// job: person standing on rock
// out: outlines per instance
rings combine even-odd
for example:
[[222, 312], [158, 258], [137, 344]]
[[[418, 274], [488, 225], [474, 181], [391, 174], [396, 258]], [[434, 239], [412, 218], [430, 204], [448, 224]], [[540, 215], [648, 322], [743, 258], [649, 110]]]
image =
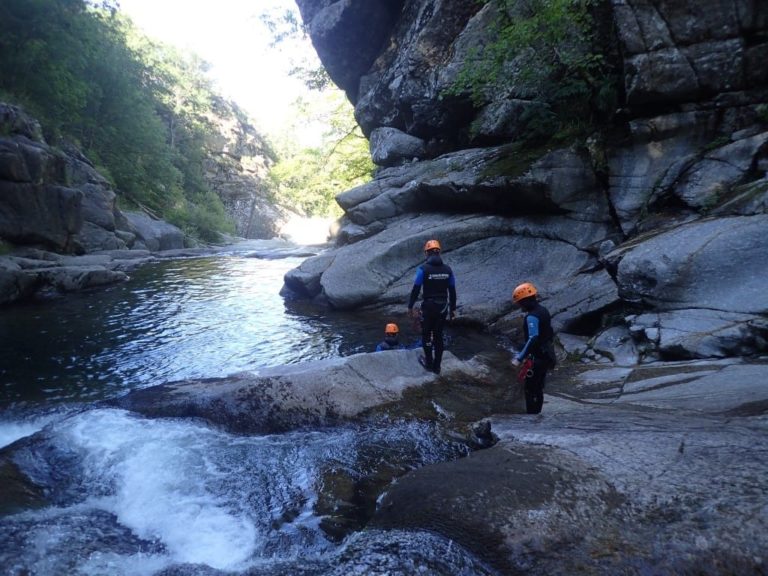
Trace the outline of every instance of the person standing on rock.
[[396, 350], [405, 349], [406, 347], [399, 342], [399, 327], [394, 323], [388, 323], [385, 327], [385, 339], [377, 345], [376, 352], [391, 350]]
[[512, 365], [518, 367], [528, 361], [530, 365], [526, 369], [523, 383], [527, 414], [539, 414], [543, 406], [543, 393], [547, 371], [554, 366], [556, 361], [553, 344], [554, 333], [551, 324], [550, 312], [538, 302], [537, 290], [532, 283], [525, 282], [515, 288], [512, 298], [514, 303], [518, 305], [525, 311], [524, 330], [525, 343], [521, 351], [513, 356]]
[[427, 370], [439, 374], [441, 369], [441, 362], [444, 348], [443, 331], [447, 315], [453, 320], [456, 308], [456, 298], [455, 277], [451, 268], [443, 263], [441, 256], [441, 246], [438, 240], [428, 240], [424, 247], [426, 262], [418, 268], [408, 303], [408, 313], [411, 318], [420, 313], [413, 308], [422, 290], [423, 296], [421, 307], [421, 328], [424, 357], [420, 361]]

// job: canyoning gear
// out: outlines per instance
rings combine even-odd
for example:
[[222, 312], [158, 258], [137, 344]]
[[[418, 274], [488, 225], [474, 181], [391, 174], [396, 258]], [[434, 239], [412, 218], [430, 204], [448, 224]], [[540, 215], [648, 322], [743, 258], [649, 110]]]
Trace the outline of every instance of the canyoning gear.
[[413, 316], [413, 307], [423, 289], [421, 309], [421, 325], [422, 343], [425, 359], [425, 364], [432, 367], [432, 371], [439, 373], [444, 349], [443, 329], [448, 314], [453, 317], [456, 307], [456, 299], [455, 278], [451, 268], [443, 263], [439, 253], [435, 248], [429, 255], [426, 262], [418, 268], [408, 303], [409, 315]]
[[424, 250], [425, 252], [429, 252], [433, 250], [437, 250], [439, 251], [441, 250], [441, 246], [438, 240], [429, 240], [425, 243]]
[[522, 384], [525, 382], [526, 378], [532, 378], [534, 375], [533, 369], [534, 361], [530, 356], [524, 360], [520, 366], [517, 377], [517, 381]]
[[554, 333], [551, 324], [551, 318], [547, 309], [537, 302], [534, 301], [531, 307], [527, 310], [524, 325], [524, 331], [525, 343], [522, 349], [516, 356], [519, 361], [530, 355], [538, 359], [547, 360], [551, 367], [555, 366], [556, 360], [553, 343]]
[[399, 327], [394, 323], [388, 323], [385, 327], [385, 339], [377, 345], [376, 350], [377, 352], [389, 350], [405, 349], [405, 346], [401, 344], [398, 339]]
[[378, 352], [392, 350], [400, 350], [407, 349], [405, 345], [401, 344], [396, 337], [394, 338], [389, 338], [389, 337], [384, 340], [378, 344], [375, 351]]
[[518, 380], [523, 382], [526, 407], [526, 412], [530, 414], [537, 414], [541, 412], [544, 400], [543, 393], [547, 371], [555, 365], [556, 359], [554, 348], [554, 332], [551, 325], [551, 319], [549, 311], [538, 302], [535, 297], [521, 298], [526, 312], [524, 324], [525, 346], [514, 358], [519, 362], [523, 361], [523, 365], [518, 373]]
[[528, 282], [525, 282], [516, 287], [513, 292], [512, 298], [514, 303], [518, 303], [522, 300], [529, 297], [537, 295], [537, 290], [533, 284]]
[[545, 387], [545, 383], [548, 367], [546, 363], [540, 359], [532, 358], [532, 366], [523, 376], [523, 388], [526, 406], [526, 412], [529, 414], [538, 414], [542, 411], [544, 400], [543, 391]]
[[408, 305], [410, 311], [413, 307], [423, 287], [423, 301], [429, 300], [438, 303], [442, 306], [448, 305], [447, 311], [455, 311], [456, 305], [455, 278], [450, 267], [444, 264], [439, 254], [433, 253], [427, 259], [426, 263], [420, 266], [417, 270]]

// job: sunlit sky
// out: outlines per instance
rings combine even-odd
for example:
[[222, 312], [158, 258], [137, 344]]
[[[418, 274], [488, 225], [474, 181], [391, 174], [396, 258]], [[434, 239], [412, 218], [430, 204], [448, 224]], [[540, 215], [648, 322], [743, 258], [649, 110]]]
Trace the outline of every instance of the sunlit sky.
[[148, 35], [159, 40], [196, 53], [212, 66], [210, 73], [220, 92], [234, 101], [248, 112], [259, 128], [268, 133], [277, 133], [287, 120], [291, 103], [306, 90], [299, 80], [287, 76], [291, 61], [302, 54], [314, 54], [308, 41], [299, 47], [295, 44], [285, 44], [278, 48], [270, 47], [271, 35], [259, 18], [262, 12], [274, 9], [297, 11], [293, 0], [221, 0], [201, 2], [186, 0], [119, 0], [120, 10], [128, 15]]

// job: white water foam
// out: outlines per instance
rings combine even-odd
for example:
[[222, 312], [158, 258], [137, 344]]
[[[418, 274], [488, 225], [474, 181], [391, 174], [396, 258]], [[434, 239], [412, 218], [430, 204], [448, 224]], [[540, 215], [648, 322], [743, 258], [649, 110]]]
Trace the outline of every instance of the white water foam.
[[0, 448], [7, 446], [20, 439], [31, 435], [41, 430], [50, 422], [61, 416], [52, 416], [50, 417], [40, 417], [28, 420], [0, 421]]
[[[210, 478], [212, 465], [206, 454], [222, 442], [222, 433], [183, 422], [163, 420], [143, 420], [117, 410], [97, 410], [73, 418], [62, 427], [60, 438], [74, 448], [83, 453], [88, 482], [100, 487], [105, 496], [93, 496], [90, 504], [115, 514], [119, 522], [130, 529], [141, 538], [162, 543], [174, 562], [202, 563], [217, 569], [237, 569], [254, 553], [259, 536], [257, 527], [247, 513], [234, 507], [232, 502], [208, 489], [205, 479]], [[140, 564], [156, 565], [159, 560], [146, 558]]]

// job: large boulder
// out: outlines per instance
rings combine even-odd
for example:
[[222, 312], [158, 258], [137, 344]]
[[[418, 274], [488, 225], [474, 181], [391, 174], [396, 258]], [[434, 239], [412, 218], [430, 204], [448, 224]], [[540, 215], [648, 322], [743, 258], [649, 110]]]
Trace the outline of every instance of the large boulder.
[[503, 146], [468, 150], [446, 154], [437, 158], [381, 171], [372, 181], [337, 195], [337, 201], [344, 210], [346, 218], [354, 225], [366, 226], [407, 214], [424, 212], [485, 213], [509, 215], [532, 214], [567, 215], [573, 219], [606, 224], [613, 224], [606, 196], [595, 174], [586, 151], [573, 148], [555, 150], [534, 161], [524, 152], [515, 147]]
[[627, 300], [646, 304], [663, 311], [687, 308], [694, 308], [753, 314], [768, 314], [768, 296], [766, 271], [768, 267], [768, 215], [701, 220], [680, 226], [645, 239], [639, 239], [616, 254], [620, 259], [617, 268], [617, 281], [621, 295]]
[[[399, 400], [407, 389], [423, 385], [436, 379], [436, 375], [423, 371], [417, 361], [419, 350], [399, 350], [386, 352], [357, 354], [352, 356], [263, 369], [222, 378], [174, 382], [135, 391], [115, 401], [119, 407], [155, 417], [197, 417], [236, 433], [275, 433], [302, 427], [332, 424], [357, 418], [372, 408]], [[466, 368], [447, 351], [443, 374]]]
[[426, 152], [426, 143], [421, 139], [404, 133], [394, 128], [376, 128], [370, 135], [370, 143], [371, 157], [374, 163], [380, 166], [395, 166], [414, 159], [423, 157]]
[[65, 142], [56, 147], [49, 146], [44, 140], [38, 123], [17, 107], [0, 103], [0, 208], [0, 238], [17, 245], [31, 245], [61, 253], [80, 253], [125, 248], [134, 235], [119, 229], [120, 213], [116, 204], [116, 193], [111, 184], [75, 146]]
[[296, 0], [302, 17], [309, 30], [313, 45], [335, 83], [346, 92], [351, 101], [355, 101], [358, 95], [360, 76], [366, 72], [381, 52], [392, 31], [392, 27], [404, 3], [404, 0], [369, 0], [365, 2], [355, 2], [347, 0]]
[[765, 363], [735, 363], [731, 361], [659, 363], [636, 368], [594, 368], [579, 374], [549, 378], [543, 414], [535, 416], [496, 414], [489, 420], [499, 443], [461, 459], [422, 467], [400, 478], [380, 499], [370, 527], [389, 529], [425, 530], [453, 540], [504, 574], [633, 574], [641, 567], [657, 574], [761, 574], [764, 566], [764, 551], [768, 543], [768, 511], [763, 502], [762, 480], [768, 467], [763, 455], [768, 367]]
[[183, 248], [185, 236], [182, 230], [162, 220], [155, 219], [142, 212], [124, 212], [123, 214], [128, 223], [129, 230], [137, 236], [137, 242], [135, 246], [138, 248], [145, 248], [151, 251], [158, 251], [178, 249]]
[[[589, 250], [611, 233], [608, 227], [587, 223], [577, 225], [565, 218], [555, 218], [534, 223], [526, 219], [472, 214], [461, 216], [424, 215], [398, 220], [377, 235], [305, 261], [297, 270], [286, 275], [286, 286], [300, 295], [320, 298], [336, 308], [346, 309], [375, 304], [405, 307], [417, 267], [423, 262], [422, 251], [425, 241], [435, 237], [441, 240], [445, 262], [453, 268], [457, 278], [458, 300], [463, 318], [486, 325], [509, 312], [511, 290], [523, 277], [541, 285], [559, 325], [565, 325], [614, 303], [617, 299], [616, 288], [609, 275], [599, 267]], [[507, 253], [520, 258], [507, 258]]]

